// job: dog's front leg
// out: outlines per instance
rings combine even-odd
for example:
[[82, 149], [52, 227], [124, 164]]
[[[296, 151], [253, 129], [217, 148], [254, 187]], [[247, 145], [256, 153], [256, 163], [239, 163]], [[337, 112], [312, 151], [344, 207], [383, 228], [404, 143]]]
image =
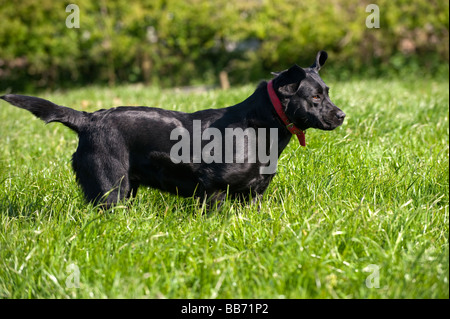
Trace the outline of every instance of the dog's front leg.
[[211, 194], [205, 194], [203, 198], [203, 204], [205, 207], [206, 214], [209, 215], [212, 213], [220, 210], [226, 197], [226, 192], [224, 192], [218, 191], [220, 192], [215, 192]]
[[262, 200], [263, 194], [256, 194], [255, 197], [252, 198], [251, 202], [251, 206], [255, 205], [256, 203], [258, 206], [258, 214], [261, 210], [262, 206]]

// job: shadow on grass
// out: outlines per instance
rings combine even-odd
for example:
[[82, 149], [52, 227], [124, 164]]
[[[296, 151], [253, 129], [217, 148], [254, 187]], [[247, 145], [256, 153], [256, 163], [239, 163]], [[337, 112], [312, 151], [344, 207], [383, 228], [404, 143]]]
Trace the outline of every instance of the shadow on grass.
[[77, 200], [77, 198], [65, 198], [61, 204], [61, 198], [54, 196], [48, 201], [44, 202], [42, 198], [31, 198], [26, 196], [22, 197], [13, 197], [5, 195], [0, 198], [0, 208], [1, 214], [13, 218], [25, 217], [26, 218], [35, 216], [38, 214], [42, 216], [58, 215], [62, 214], [65, 209], [69, 207], [69, 202], [73, 202]]
[[8, 196], [4, 196], [0, 198], [0, 210], [2, 213], [2, 215], [6, 215], [9, 217], [30, 217], [34, 215], [39, 211], [43, 211], [46, 206], [42, 204], [42, 202], [38, 200], [34, 200], [30, 201], [27, 199], [19, 203], [16, 199], [12, 199]]

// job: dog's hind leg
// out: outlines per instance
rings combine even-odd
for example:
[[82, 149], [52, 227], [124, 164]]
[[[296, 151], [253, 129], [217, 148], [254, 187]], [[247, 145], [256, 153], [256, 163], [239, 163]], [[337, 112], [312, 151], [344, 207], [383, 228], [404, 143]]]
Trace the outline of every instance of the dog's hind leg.
[[105, 178], [105, 175], [100, 183], [96, 173], [92, 176], [89, 174], [81, 174], [77, 174], [77, 179], [83, 190], [88, 201], [97, 204], [103, 204], [107, 207], [111, 207], [121, 200], [129, 198], [131, 194], [131, 187], [125, 174], [121, 176], [118, 174], [109, 178]]
[[128, 170], [121, 161], [112, 157], [107, 157], [95, 156], [95, 154], [88, 154], [84, 153], [83, 156], [77, 156], [78, 151], [74, 154], [72, 163], [76, 174], [77, 180], [83, 190], [87, 200], [96, 204], [102, 204], [107, 207], [111, 207], [119, 201], [128, 198], [131, 194], [135, 195], [137, 189], [137, 185], [131, 185], [128, 174]]

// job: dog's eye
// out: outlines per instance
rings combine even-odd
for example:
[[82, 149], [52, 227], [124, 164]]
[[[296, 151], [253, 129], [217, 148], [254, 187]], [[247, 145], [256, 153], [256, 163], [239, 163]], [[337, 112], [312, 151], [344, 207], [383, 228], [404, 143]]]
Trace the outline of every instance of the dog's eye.
[[312, 96], [313, 101], [317, 102], [318, 101], [320, 100], [320, 96], [319, 95], [316, 95]]

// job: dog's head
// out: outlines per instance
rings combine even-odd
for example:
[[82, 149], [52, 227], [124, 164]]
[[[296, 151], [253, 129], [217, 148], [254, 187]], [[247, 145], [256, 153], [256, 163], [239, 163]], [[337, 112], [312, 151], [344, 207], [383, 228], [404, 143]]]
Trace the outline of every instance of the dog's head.
[[274, 74], [273, 85], [275, 90], [283, 105], [286, 114], [291, 121], [300, 129], [315, 128], [323, 130], [332, 130], [341, 125], [344, 121], [345, 115], [330, 99], [328, 94], [329, 89], [318, 74], [318, 72], [325, 62], [328, 56], [325, 51], [319, 51], [313, 64], [308, 68], [302, 68], [297, 65], [293, 66], [287, 70]]

